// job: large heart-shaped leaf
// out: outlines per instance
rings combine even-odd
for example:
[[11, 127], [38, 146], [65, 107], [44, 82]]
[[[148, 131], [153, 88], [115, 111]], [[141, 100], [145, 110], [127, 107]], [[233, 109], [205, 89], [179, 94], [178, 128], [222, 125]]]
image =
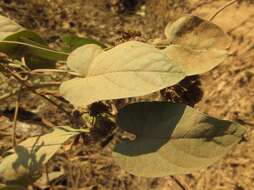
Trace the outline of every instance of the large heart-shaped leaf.
[[171, 60], [177, 60], [178, 64], [182, 65], [187, 75], [201, 74], [210, 70], [215, 67], [219, 64], [223, 62], [227, 56], [227, 52], [226, 49], [230, 46], [231, 42], [229, 38], [223, 30], [218, 26], [197, 16], [188, 15], [183, 17], [182, 17], [173, 23], [169, 23], [165, 29], [165, 33], [171, 44], [169, 47], [163, 50], [168, 56]]
[[240, 140], [245, 132], [245, 127], [234, 122], [216, 119], [208, 116], [197, 111], [190, 107], [185, 105], [166, 102], [142, 102], [128, 105], [119, 112], [117, 120], [119, 127], [127, 131], [136, 135], [135, 141], [124, 141], [116, 146], [113, 154], [117, 162], [122, 168], [131, 173], [138, 176], [155, 177], [190, 173], [196, 170], [207, 167], [215, 162], [219, 159], [234, 145]]
[[40, 136], [36, 137], [32, 137], [19, 144], [16, 149], [16, 153], [13, 153], [3, 159], [0, 165], [0, 176], [6, 183], [11, 184], [26, 185], [30, 184], [39, 178], [41, 175], [43, 165], [53, 156], [63, 143], [71, 137], [80, 133], [82, 131], [64, 126], [62, 127], [57, 127], [50, 133]]
[[[142, 42], [130, 41], [117, 46], [96, 56], [92, 62], [87, 66], [80, 66], [80, 70], [79, 73], [84, 74], [85, 78], [76, 78], [63, 83], [60, 88], [60, 93], [75, 106], [85, 106], [96, 101], [130, 97], [145, 95], [159, 90], [177, 83], [185, 77], [185, 74], [180, 66], [169, 60], [169, 58], [162, 52], [151, 45]], [[74, 68], [77, 69], [77, 63]]]
[[27, 65], [32, 69], [41, 68], [53, 68], [55, 65], [55, 61], [62, 60], [66, 60], [68, 53], [60, 52], [49, 49], [47, 43], [37, 34], [29, 30], [27, 30], [18, 24], [14, 22], [8, 18], [0, 15], [0, 51], [6, 53], [11, 57], [17, 59], [22, 58], [20, 57], [25, 57]]

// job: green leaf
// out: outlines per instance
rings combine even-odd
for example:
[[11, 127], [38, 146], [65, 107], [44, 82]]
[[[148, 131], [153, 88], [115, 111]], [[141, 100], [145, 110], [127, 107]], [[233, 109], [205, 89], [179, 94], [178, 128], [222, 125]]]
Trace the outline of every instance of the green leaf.
[[7, 37], [7, 38], [2, 41], [0, 41], [0, 51], [5, 53], [9, 55], [9, 56], [13, 58], [20, 59], [21, 57], [25, 57], [27, 61], [28, 66], [32, 68], [36, 66], [34, 66], [32, 61], [30, 60], [35, 60], [35, 59], [39, 60], [42, 64], [37, 64], [36, 68], [54, 68], [55, 66], [55, 61], [63, 60], [61, 61], [63, 61], [67, 59], [68, 55], [67, 53], [57, 51], [49, 49], [46, 43], [40, 36], [33, 32], [28, 30], [25, 30], [12, 35]]
[[67, 52], [70, 52], [77, 48], [82, 46], [85, 45], [90, 44], [94, 44], [100, 46], [102, 48], [106, 48], [108, 47], [104, 45], [96, 40], [88, 38], [84, 38], [76, 36], [68, 35], [67, 35], [63, 37], [63, 42], [68, 46], [67, 48]]
[[0, 16], [0, 51], [6, 53], [11, 57], [16, 59], [20, 59], [21, 57], [25, 57], [27, 65], [32, 69], [43, 68], [55, 68], [55, 61], [62, 60], [66, 60], [69, 54], [62, 52], [56, 51], [49, 49], [47, 43], [37, 34], [31, 31], [25, 29], [11, 20], [5, 17]]
[[231, 41], [226, 33], [218, 26], [197, 16], [188, 15], [183, 17], [171, 24], [168, 24], [165, 30], [165, 33], [171, 45], [163, 50], [171, 60], [177, 60], [177, 63], [182, 66], [187, 75], [191, 75], [200, 74], [208, 71], [215, 67], [224, 61], [227, 56], [227, 52], [226, 49], [231, 45]]
[[224, 120], [220, 120], [201, 113], [186, 105], [178, 104], [167, 102], [145, 102], [141, 103], [131, 104], [120, 110], [117, 120], [119, 127], [127, 131], [136, 135], [135, 141], [124, 141], [116, 146], [113, 154], [117, 162], [122, 168], [131, 173], [138, 176], [152, 177], [156, 177], [180, 174], [186, 174], [206, 167], [212, 164], [225, 155], [228, 150], [240, 140], [245, 132], [245, 128], [239, 124], [234, 122]]
[[79, 73], [86, 74], [83, 78], [76, 78], [62, 83], [60, 89], [60, 93], [75, 106], [85, 106], [99, 100], [105, 100], [122, 98], [146, 95], [177, 83], [185, 77], [185, 74], [180, 66], [169, 60], [165, 54], [151, 45], [140, 42], [131, 41], [119, 45], [107, 51], [105, 51], [94, 58], [90, 65], [80, 67]]
[[54, 128], [52, 132], [41, 136], [29, 138], [17, 146], [17, 152], [5, 157], [2, 161], [0, 165], [0, 176], [6, 183], [11, 184], [16, 184], [25, 186], [32, 183], [36, 180], [41, 177], [42, 173], [42, 168], [45, 163], [53, 156], [65, 141], [81, 132], [80, 130], [75, 129], [68, 127], [64, 126], [62, 127], [58, 127]]
[[0, 190], [27, 190], [27, 188], [22, 186], [12, 185], [4, 185], [0, 184]]

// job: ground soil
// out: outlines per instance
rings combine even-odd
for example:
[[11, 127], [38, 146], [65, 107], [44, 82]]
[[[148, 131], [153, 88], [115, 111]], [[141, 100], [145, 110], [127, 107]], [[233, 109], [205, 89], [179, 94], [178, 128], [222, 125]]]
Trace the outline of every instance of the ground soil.
[[[210, 115], [225, 119], [235, 120], [247, 124], [250, 128], [242, 141], [219, 162], [208, 168], [192, 174], [176, 177], [191, 190], [254, 190], [254, 131], [251, 127], [254, 127], [254, 4], [252, 0], [242, 1], [226, 9], [213, 20], [217, 24], [223, 28], [232, 38], [231, 53], [229, 58], [222, 64], [199, 78], [191, 79], [197, 82], [194, 89], [185, 80], [182, 84], [188, 86], [189, 92], [181, 94], [188, 103], [194, 105], [198, 109]], [[176, 19], [185, 14], [192, 13], [208, 19], [222, 6], [229, 1], [217, 0], [144, 0], [140, 1], [134, 0], [43, 0], [0, 0], [0, 11], [15, 20], [22, 25], [37, 32], [47, 40], [52, 47], [59, 47], [62, 41], [62, 36], [66, 34], [73, 34], [85, 37], [90, 37], [98, 40], [105, 44], [114, 45], [129, 39], [134, 39], [144, 41], [154, 41], [164, 38], [163, 29], [167, 23]], [[143, 190], [154, 189], [158, 190], [181, 189], [171, 177], [149, 179], [132, 176], [115, 165], [111, 157], [112, 143], [103, 148], [100, 143], [91, 143], [94, 139], [85, 141], [85, 145], [77, 145], [71, 155], [61, 150], [51, 163], [56, 168], [64, 168], [65, 175], [55, 184], [55, 189], [71, 189], [75, 187], [84, 190]], [[39, 113], [55, 124], [63, 124], [66, 117], [54, 108], [45, 108], [49, 105], [35, 97], [31, 96], [28, 102], [22, 102], [23, 106], [38, 111], [38, 100], [41, 108]], [[5, 138], [6, 142], [10, 142], [10, 138], [1, 134], [1, 141]], [[0, 143], [1, 147], [8, 148], [6, 143]], [[12, 106], [8, 103], [4, 108]], [[189, 103], [195, 97], [196, 101]], [[6, 103], [1, 102], [1, 108]]]

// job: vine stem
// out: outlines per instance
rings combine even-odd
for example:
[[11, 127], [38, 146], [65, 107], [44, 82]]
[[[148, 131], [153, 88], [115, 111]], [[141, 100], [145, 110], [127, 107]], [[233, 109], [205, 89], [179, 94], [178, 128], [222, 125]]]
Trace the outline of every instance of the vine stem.
[[16, 133], [17, 121], [18, 115], [20, 104], [21, 97], [23, 85], [20, 88], [19, 92], [18, 93], [17, 99], [15, 103], [15, 110], [13, 122], [12, 140], [12, 145], [15, 152], [16, 152], [17, 143], [16, 140]]
[[234, 4], [235, 2], [236, 4], [238, 0], [233, 0], [227, 3], [215, 12], [215, 14], [210, 17], [209, 21], [211, 21], [220, 13], [225, 9], [230, 6]]

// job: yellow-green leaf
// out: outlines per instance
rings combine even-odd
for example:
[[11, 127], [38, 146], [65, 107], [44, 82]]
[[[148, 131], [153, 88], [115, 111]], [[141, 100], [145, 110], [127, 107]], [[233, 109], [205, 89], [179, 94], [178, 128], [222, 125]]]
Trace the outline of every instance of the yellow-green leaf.
[[27, 190], [27, 188], [22, 186], [12, 185], [6, 185], [0, 184], [0, 190]]
[[185, 73], [183, 72], [182, 67], [174, 63], [174, 61], [170, 61], [166, 54], [157, 49], [151, 45], [141, 42], [131, 41], [119, 45], [109, 50], [99, 54], [88, 66], [83, 68], [85, 70], [79, 71], [85, 74], [83, 78], [77, 78], [64, 82], [63, 83], [60, 88], [60, 93], [75, 106], [85, 106], [96, 101], [132, 97], [145, 95], [159, 90], [175, 84], [177, 83], [185, 77]]
[[103, 52], [103, 50], [100, 46], [93, 44], [89, 44], [80, 47], [74, 50], [69, 56], [67, 60], [67, 63], [68, 67], [74, 71], [75, 71], [84, 76], [86, 76], [87, 73], [92, 62], [95, 58], [97, 56], [101, 53]]
[[178, 104], [167, 102], [145, 102], [128, 105], [119, 112], [117, 120], [119, 127], [127, 131], [136, 135], [136, 139], [132, 141], [127, 140], [122, 142], [116, 146], [113, 154], [117, 163], [125, 170], [137, 176], [156, 177], [180, 174], [186, 174], [206, 167], [212, 164], [225, 155], [228, 150], [240, 140], [245, 132], [245, 128], [239, 124], [234, 122], [224, 120], [220, 120], [201, 113], [186, 105]]
[[4, 40], [7, 37], [18, 32], [25, 30], [24, 28], [16, 23], [10, 19], [1, 15], [0, 16], [0, 27], [1, 25], [0, 34], [0, 40]]
[[0, 176], [6, 183], [11, 184], [16, 184], [25, 186], [32, 183], [39, 178], [42, 174], [42, 168], [45, 163], [54, 155], [64, 142], [75, 135], [79, 134], [82, 131], [64, 126], [61, 127], [55, 127], [52, 132], [41, 136], [33, 137], [29, 138], [18, 145], [16, 149], [16, 153], [12, 153], [11, 155], [7, 156], [1, 161], [0, 166]]

